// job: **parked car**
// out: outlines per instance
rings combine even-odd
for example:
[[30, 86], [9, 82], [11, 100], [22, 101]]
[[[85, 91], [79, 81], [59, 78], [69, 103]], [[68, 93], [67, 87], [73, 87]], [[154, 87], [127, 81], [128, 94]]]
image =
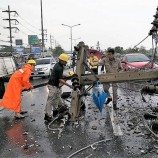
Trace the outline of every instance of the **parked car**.
[[72, 61], [70, 60], [69, 59], [66, 65], [67, 68], [71, 68], [72, 66]]
[[12, 55], [12, 53], [6, 52], [0, 52], [0, 99], [2, 99], [5, 91], [5, 85], [4, 81], [7, 81], [8, 82], [11, 75], [16, 71], [17, 67], [16, 61]]
[[51, 71], [56, 63], [55, 59], [53, 57], [49, 58], [51, 57], [47, 58], [42, 58], [36, 59], [36, 64], [34, 72], [32, 72], [31, 77], [32, 80], [33, 78], [34, 77], [43, 77], [41, 78], [49, 77], [51, 73]]
[[152, 67], [152, 65], [149, 58], [145, 55], [140, 53], [133, 53], [129, 54], [125, 54], [122, 59], [121, 62], [124, 70], [127, 71], [138, 69], [147, 69], [158, 68], [158, 65], [154, 63]]
[[66, 65], [67, 68], [71, 68], [72, 66], [72, 61], [70, 57], [69, 58], [69, 59]]
[[0, 52], [0, 77], [4, 77], [12, 75], [14, 72], [15, 70], [16, 72], [17, 67], [16, 62], [14, 58], [11, 53], [7, 52]]

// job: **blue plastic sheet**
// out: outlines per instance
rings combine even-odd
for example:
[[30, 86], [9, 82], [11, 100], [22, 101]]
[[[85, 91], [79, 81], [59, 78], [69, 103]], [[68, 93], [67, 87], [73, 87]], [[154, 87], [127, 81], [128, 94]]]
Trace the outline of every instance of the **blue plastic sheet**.
[[104, 89], [100, 88], [99, 83], [100, 83], [98, 80], [95, 86], [95, 91], [93, 91], [92, 97], [94, 102], [98, 108], [101, 113], [104, 105], [104, 103], [106, 99], [107, 95], [103, 90]]

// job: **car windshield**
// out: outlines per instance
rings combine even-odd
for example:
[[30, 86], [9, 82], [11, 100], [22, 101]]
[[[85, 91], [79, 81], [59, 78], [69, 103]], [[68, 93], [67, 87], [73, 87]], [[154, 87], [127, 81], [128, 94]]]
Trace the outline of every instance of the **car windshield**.
[[28, 58], [33, 59], [35, 59], [40, 58], [40, 54], [29, 54]]
[[127, 57], [127, 61], [130, 62], [140, 62], [149, 61], [150, 59], [146, 56], [142, 54], [138, 54], [134, 55], [128, 55]]
[[36, 65], [39, 65], [50, 64], [50, 59], [40, 59], [36, 60]]

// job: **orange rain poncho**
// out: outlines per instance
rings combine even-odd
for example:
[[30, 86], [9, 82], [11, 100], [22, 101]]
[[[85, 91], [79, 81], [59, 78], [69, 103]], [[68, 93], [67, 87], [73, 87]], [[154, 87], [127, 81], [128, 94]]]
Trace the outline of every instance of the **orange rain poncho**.
[[29, 81], [30, 76], [32, 71], [33, 71], [33, 67], [29, 64], [27, 64], [23, 66], [22, 69], [17, 70], [11, 77], [8, 84], [2, 100], [2, 102], [0, 102], [0, 106], [1, 106], [7, 109], [12, 110], [15, 112], [21, 112], [21, 93], [24, 88], [28, 89], [32, 87], [32, 86]]

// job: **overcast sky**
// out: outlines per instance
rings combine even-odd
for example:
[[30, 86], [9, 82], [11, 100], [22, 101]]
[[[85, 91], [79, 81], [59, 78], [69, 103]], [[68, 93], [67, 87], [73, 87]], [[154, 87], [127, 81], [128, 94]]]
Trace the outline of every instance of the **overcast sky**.
[[[109, 47], [121, 46], [125, 49], [129, 47], [133, 47], [148, 35], [148, 33], [152, 26], [151, 23], [154, 19], [153, 15], [156, 13], [156, 9], [158, 5], [158, 0], [43, 0], [43, 7], [44, 29], [47, 29], [48, 35], [48, 40], [47, 44], [49, 47], [49, 39], [50, 33], [58, 43], [66, 50], [70, 50], [71, 46], [70, 39], [70, 28], [60, 25], [65, 24], [70, 26], [78, 24], [82, 24], [72, 28], [72, 33], [73, 39], [79, 39], [75, 42], [84, 41], [85, 45], [96, 47], [97, 41], [99, 41], [101, 49], [105, 49]], [[0, 40], [10, 40], [6, 37], [9, 35], [9, 30], [3, 29], [3, 25], [8, 27], [8, 22], [1, 19], [8, 18], [8, 14], [1, 11], [8, 9], [8, 5], [10, 5], [10, 10], [17, 11], [20, 17], [12, 17], [19, 19], [20, 24], [16, 26], [20, 29], [20, 33], [13, 33], [14, 38], [23, 39], [24, 43], [28, 43], [27, 39], [28, 39], [27, 35], [39, 34], [40, 39], [40, 30], [41, 26], [40, 13], [40, 0], [0, 0]], [[151, 48], [151, 36], [146, 41], [141, 44], [147, 48]], [[0, 41], [0, 45], [5, 43]]]

